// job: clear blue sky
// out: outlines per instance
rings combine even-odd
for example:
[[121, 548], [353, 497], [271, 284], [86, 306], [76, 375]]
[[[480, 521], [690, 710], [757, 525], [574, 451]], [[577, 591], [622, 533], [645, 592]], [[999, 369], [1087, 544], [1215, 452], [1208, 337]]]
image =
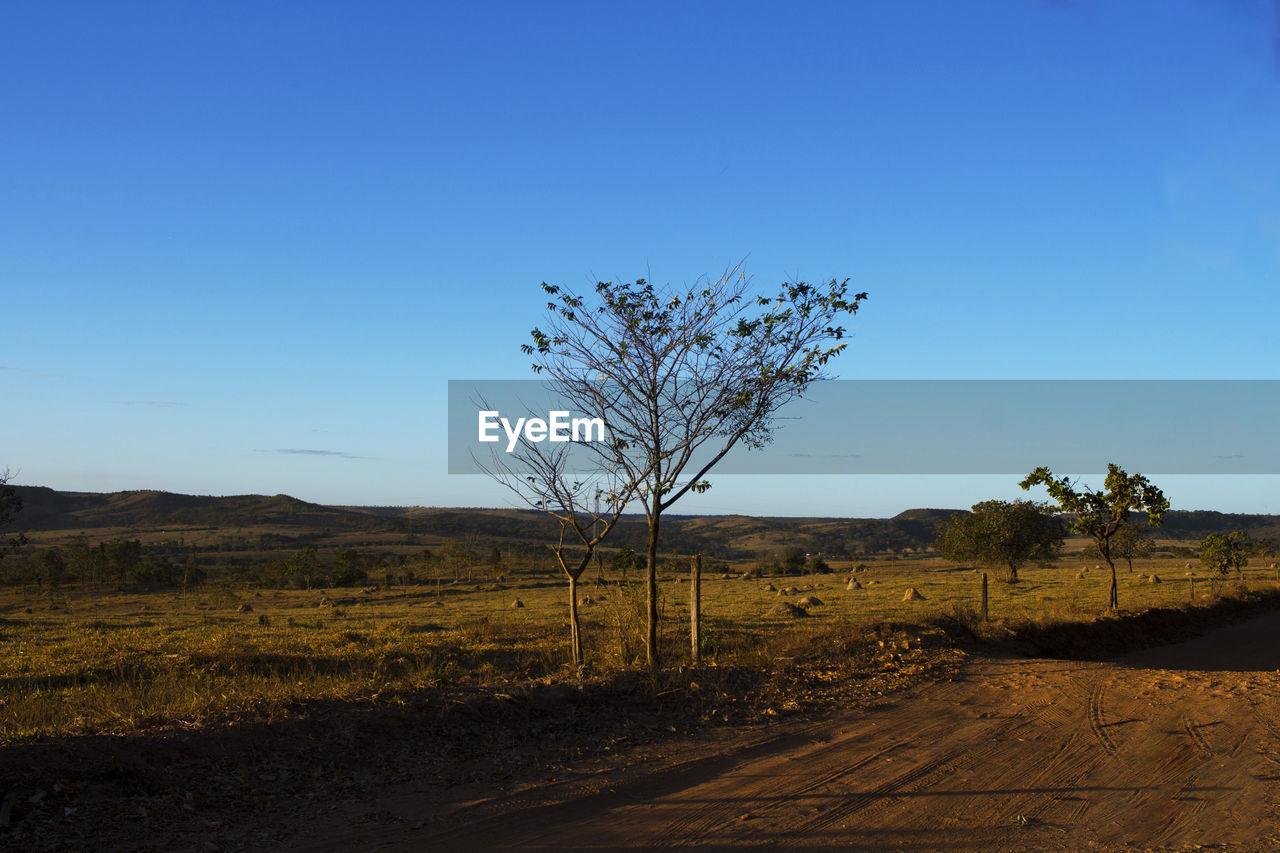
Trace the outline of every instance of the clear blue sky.
[[[996, 0], [992, 2], [674, 3], [7, 3], [0, 7], [0, 401], [0, 461], [20, 482], [83, 490], [154, 488], [209, 494], [284, 492], [321, 502], [466, 505], [506, 503], [491, 483], [445, 474], [444, 411], [447, 379], [529, 377], [518, 347], [541, 314], [541, 280], [583, 288], [599, 277], [683, 282], [744, 258], [757, 283], [850, 276], [870, 297], [836, 373], [847, 378], [1279, 378], [1275, 340], [1280, 295], [1280, 4], [1258, 0], [1152, 0], [1141, 2]], [[919, 505], [962, 505], [1015, 490], [1009, 483], [961, 478], [773, 478], [728, 480], [685, 511], [885, 515]], [[1175, 505], [1280, 513], [1276, 477], [1171, 481]]]

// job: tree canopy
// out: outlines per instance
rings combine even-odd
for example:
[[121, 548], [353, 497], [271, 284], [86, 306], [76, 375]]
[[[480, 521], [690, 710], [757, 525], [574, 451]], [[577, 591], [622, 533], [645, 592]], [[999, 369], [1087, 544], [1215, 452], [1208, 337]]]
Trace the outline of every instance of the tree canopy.
[[1109, 463], [1103, 490], [1090, 490], [1065, 477], [1055, 477], [1047, 467], [1041, 466], [1029, 474], [1019, 485], [1025, 490], [1043, 484], [1062, 512], [1068, 513], [1068, 526], [1074, 532], [1091, 537], [1098, 551], [1111, 570], [1111, 583], [1109, 593], [1109, 608], [1118, 608], [1118, 593], [1113, 548], [1114, 538], [1122, 527], [1129, 523], [1131, 514], [1136, 511], [1146, 511], [1149, 526], [1158, 527], [1170, 503], [1160, 489], [1151, 484], [1145, 476], [1138, 474], [1130, 475], [1114, 463]]
[[1063, 542], [1065, 530], [1060, 520], [1043, 505], [1030, 501], [1009, 502], [1000, 500], [990, 500], [974, 504], [970, 513], [958, 513], [938, 525], [936, 545], [944, 558], [953, 562], [971, 562], [998, 568], [1007, 582], [1018, 582], [1018, 569], [1030, 562], [1044, 563], [1052, 560], [1057, 554]]
[[[10, 524], [23, 507], [23, 502], [21, 497], [13, 486], [9, 484], [10, 474], [7, 470], [0, 473], [0, 530]], [[2, 559], [6, 547], [17, 547], [26, 543], [26, 537], [19, 533], [11, 535], [6, 539], [0, 539], [0, 559]]]
[[512, 477], [507, 482], [557, 509], [557, 516], [572, 528], [583, 512], [585, 495], [605, 495], [615, 513], [632, 500], [640, 502], [649, 527], [646, 559], [648, 594], [647, 658], [650, 666], [657, 666], [657, 554], [662, 513], [687, 494], [704, 492], [712, 486], [705, 475], [736, 446], [759, 448], [771, 441], [777, 411], [825, 376], [827, 362], [847, 347], [842, 318], [854, 315], [867, 294], [850, 294], [847, 280], [817, 285], [787, 281], [773, 296], [755, 295], [739, 266], [716, 278], [703, 277], [686, 286], [656, 286], [648, 280], [599, 282], [588, 296], [543, 282], [548, 316], [522, 350], [533, 357], [532, 369], [578, 412], [604, 420], [607, 440], [580, 448], [595, 457], [590, 469], [577, 477], [565, 477], [566, 466], [538, 447], [526, 446], [535, 463], [523, 483]]
[[1210, 533], [1200, 542], [1200, 558], [1202, 565], [1223, 575], [1227, 574], [1233, 569], [1239, 574], [1241, 569], [1248, 564], [1248, 559], [1255, 551], [1255, 543], [1249, 534], [1241, 529], [1227, 533]]

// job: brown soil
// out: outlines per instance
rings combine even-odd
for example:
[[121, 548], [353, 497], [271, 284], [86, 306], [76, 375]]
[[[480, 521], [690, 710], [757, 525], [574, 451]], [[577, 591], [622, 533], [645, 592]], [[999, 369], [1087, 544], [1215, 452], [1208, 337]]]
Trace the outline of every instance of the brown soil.
[[473, 788], [434, 798], [403, 787], [374, 800], [368, 813], [383, 819], [353, 826], [346, 814], [296, 840], [294, 851], [487, 849], [507, 846], [542, 849], [789, 846], [855, 850], [1183, 850], [1204, 846], [1251, 851], [1280, 849], [1280, 675], [1280, 614], [1271, 614], [1179, 644], [1152, 649], [1112, 662], [977, 657], [951, 679], [920, 686], [873, 710], [838, 712], [823, 720], [735, 730], [672, 745], [644, 762], [625, 760], [505, 793]]
[[[935, 632], [884, 632], [880, 642], [827, 650], [827, 659], [787, 661], [763, 684], [748, 673], [696, 674], [659, 686], [636, 674], [579, 688], [559, 685], [413, 699], [403, 706], [315, 708], [296, 720], [225, 727], [217, 731], [17, 746], [0, 751], [0, 779], [12, 794], [14, 829], [0, 835], [0, 849], [284, 850], [335, 853], [363, 850], [539, 849], [788, 846], [866, 850], [1185, 850], [1201, 845], [1245, 851], [1279, 850], [1280, 758], [1280, 612], [1271, 612], [1190, 640], [1100, 661], [958, 653]], [[1159, 635], [1181, 616], [1099, 622], [1100, 636]], [[1071, 633], [1010, 634], [1009, 648], [1059, 649], [1085, 639]]]

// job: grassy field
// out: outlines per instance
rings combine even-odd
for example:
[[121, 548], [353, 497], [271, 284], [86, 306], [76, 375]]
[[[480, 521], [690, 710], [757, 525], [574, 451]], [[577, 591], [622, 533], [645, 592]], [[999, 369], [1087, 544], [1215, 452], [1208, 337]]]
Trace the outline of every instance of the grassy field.
[[[0, 742], [78, 733], [132, 731], [166, 725], [197, 726], [248, 714], [257, 719], [292, 714], [314, 699], [397, 701], [397, 694], [428, 686], [507, 683], [573, 677], [566, 648], [567, 589], [550, 575], [511, 582], [301, 591], [212, 588], [190, 593], [131, 593], [82, 585], [51, 593], [33, 588], [0, 590]], [[785, 647], [788, 634], [809, 633], [839, 624], [920, 623], [948, 615], [973, 622], [980, 602], [981, 575], [934, 559], [898, 559], [832, 564], [833, 574], [743, 579], [746, 564], [703, 579], [704, 662], [710, 665], [768, 665], [770, 650]], [[1025, 568], [1017, 585], [989, 580], [991, 620], [1051, 622], [1091, 619], [1104, 611], [1109, 575], [1089, 561], [1067, 556], [1054, 567]], [[637, 666], [643, 653], [643, 586], [636, 579], [580, 586], [589, 671]], [[1207, 602], [1242, 589], [1275, 589], [1278, 573], [1265, 564], [1246, 568], [1242, 579], [1211, 580], [1198, 568], [1193, 590], [1184, 559], [1143, 560], [1131, 574], [1121, 566], [1118, 594], [1124, 610]], [[675, 664], [688, 661], [686, 631], [689, 585], [684, 577], [667, 574], [661, 584], [666, 659]], [[818, 599], [804, 619], [772, 612], [779, 601], [798, 602], [807, 595]], [[916, 589], [923, 599], [903, 600], [907, 589]], [[862, 589], [847, 589], [850, 576]]]

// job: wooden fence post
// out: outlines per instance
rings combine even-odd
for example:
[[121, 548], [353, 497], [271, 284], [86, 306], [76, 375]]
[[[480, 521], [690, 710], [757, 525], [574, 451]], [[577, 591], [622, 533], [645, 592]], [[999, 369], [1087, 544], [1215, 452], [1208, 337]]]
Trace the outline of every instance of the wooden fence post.
[[988, 574], [983, 571], [982, 576], [981, 618], [984, 623], [989, 621], [989, 609], [988, 580]]
[[700, 596], [701, 554], [691, 557], [691, 590], [690, 597], [691, 641], [692, 661], [694, 665], [700, 664]]

